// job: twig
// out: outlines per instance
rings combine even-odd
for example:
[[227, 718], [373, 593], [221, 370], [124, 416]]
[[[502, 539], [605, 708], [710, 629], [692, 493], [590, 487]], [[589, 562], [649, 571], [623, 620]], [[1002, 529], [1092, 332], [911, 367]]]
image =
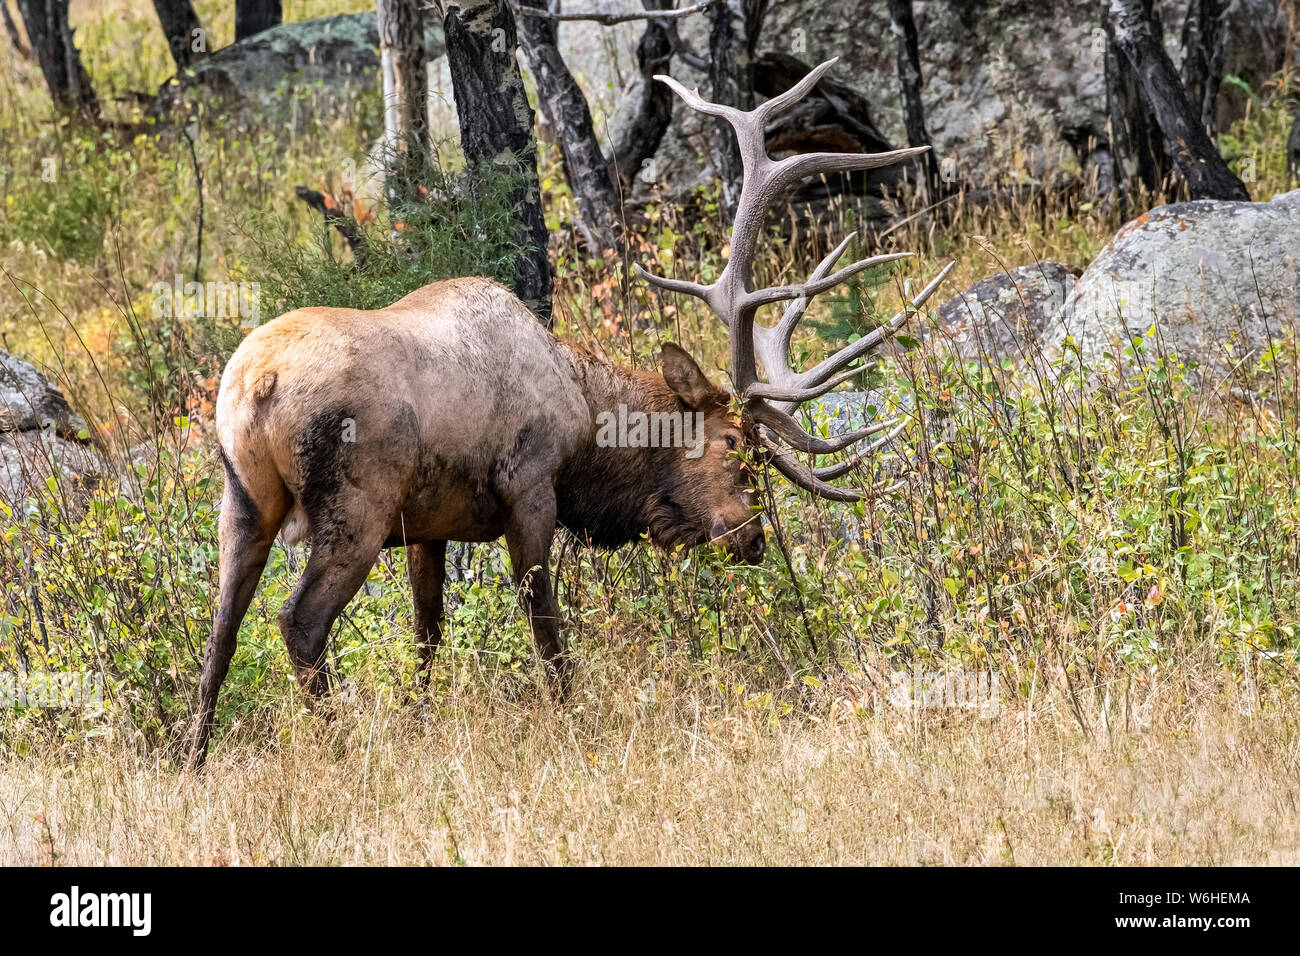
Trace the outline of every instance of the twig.
[[196, 150], [194, 136], [191, 132], [191, 127], [197, 131], [197, 124], [192, 124], [182, 130], [190, 152], [197, 185], [198, 201], [197, 224], [197, 240], [196, 257], [193, 282], [197, 283], [201, 281], [201, 265], [204, 219], [203, 177]]
[[321, 213], [327, 227], [333, 225], [344, 238], [358, 263], [363, 262], [365, 257], [365, 237], [359, 230], [355, 220], [347, 216], [338, 209], [330, 206], [322, 193], [298, 185], [295, 189], [296, 196], [313, 209]]
[[559, 22], [572, 21], [591, 21], [607, 26], [612, 26], [620, 23], [647, 19], [664, 20], [680, 19], [708, 9], [721, 0], [703, 0], [695, 5], [678, 9], [656, 10], [643, 10], [639, 12], [620, 13], [592, 11], [581, 11], [569, 13], [557, 12], [512, 4], [514, 12]]

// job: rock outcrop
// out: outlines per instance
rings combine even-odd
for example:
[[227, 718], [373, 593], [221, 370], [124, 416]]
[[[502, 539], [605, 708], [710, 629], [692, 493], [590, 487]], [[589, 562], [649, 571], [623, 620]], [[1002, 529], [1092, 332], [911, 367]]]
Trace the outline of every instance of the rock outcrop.
[[1024, 366], [1038, 358], [1040, 337], [1059, 322], [1062, 310], [1081, 272], [1074, 267], [1060, 262], [1041, 262], [1011, 269], [982, 279], [945, 301], [938, 309], [938, 328], [924, 332], [938, 339], [938, 347], [948, 347], [964, 361], [982, 361], [997, 367], [1009, 362], [1014, 367]]
[[[379, 94], [379, 40], [375, 12], [331, 16], [281, 24], [220, 49], [195, 63], [193, 67], [164, 84], [153, 107], [156, 115], [168, 115], [192, 91], [200, 90], [204, 102], [213, 112], [237, 113], [247, 108], [261, 118], [276, 107], [290, 109], [290, 119], [310, 112], [307, 100], [320, 97], [336, 103], [360, 92]], [[431, 61], [442, 55], [445, 49], [441, 26], [436, 17], [429, 17], [426, 32], [426, 50]]]
[[1136, 336], [1147, 337], [1150, 349], [1161, 349], [1198, 364], [1203, 377], [1247, 376], [1263, 351], [1295, 331], [1300, 311], [1300, 193], [1299, 189], [1262, 204], [1205, 200], [1157, 207], [1124, 226], [1080, 277], [1057, 322], [1044, 333], [1044, 350], [1055, 356], [1067, 334], [1077, 342], [1085, 368], [1105, 364], [1107, 355], [1122, 361], [1125, 347]]
[[84, 437], [85, 422], [73, 413], [62, 393], [32, 365], [0, 350], [0, 501], [12, 504], [43, 488], [50, 477], [55, 477], [63, 487], [71, 487], [94, 477], [98, 469], [96, 456]]

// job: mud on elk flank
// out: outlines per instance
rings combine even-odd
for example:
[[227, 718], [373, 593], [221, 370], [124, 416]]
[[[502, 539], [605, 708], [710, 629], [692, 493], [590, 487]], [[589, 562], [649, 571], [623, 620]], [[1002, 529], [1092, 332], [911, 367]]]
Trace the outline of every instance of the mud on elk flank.
[[[556, 340], [511, 293], [485, 278], [435, 282], [378, 311], [312, 308], [287, 313], [250, 333], [225, 368], [217, 405], [217, 434], [227, 479], [220, 516], [220, 598], [203, 666], [189, 765], [201, 768], [212, 732], [217, 696], [233, 655], [238, 631], [276, 537], [310, 541], [310, 559], [277, 619], [299, 681], [312, 703], [329, 689], [325, 645], [331, 626], [385, 547], [406, 547], [419, 655], [427, 667], [441, 635], [446, 542], [504, 539], [539, 654], [561, 696], [570, 675], [547, 563], [557, 525], [597, 547], [617, 547], [646, 534], [659, 547], [717, 544], [742, 561], [762, 561], [765, 539], [748, 460], [764, 459], [798, 486], [835, 500], [857, 500], [869, 492], [829, 484], [889, 444], [903, 424], [885, 421], [844, 435], [818, 439], [792, 417], [797, 404], [827, 392], [860, 370], [859, 360], [896, 332], [941, 283], [946, 270], [887, 324], [810, 368], [797, 372], [788, 362], [790, 338], [811, 297], [872, 266], [899, 259], [900, 255], [874, 256], [832, 272], [853, 237], [846, 238], [802, 284], [753, 289], [752, 264], [765, 216], [784, 191], [809, 176], [871, 168], [908, 159], [921, 149], [875, 154], [812, 153], [773, 162], [763, 149], [764, 124], [802, 99], [833, 64], [833, 59], [815, 69], [792, 89], [748, 112], [706, 102], [668, 77], [658, 77], [695, 109], [727, 120], [736, 132], [746, 169], [726, 267], [712, 285], [641, 274], [656, 287], [701, 297], [727, 327], [740, 416], [730, 412], [731, 396], [709, 381], [689, 354], [671, 343], [662, 350], [662, 373], [623, 369]], [[703, 423], [703, 447], [597, 442], [597, 418], [622, 407], [655, 416], [694, 416]], [[760, 307], [790, 302], [776, 325], [755, 323]], [[812, 468], [797, 455], [822, 456], [857, 448], [840, 462]]]

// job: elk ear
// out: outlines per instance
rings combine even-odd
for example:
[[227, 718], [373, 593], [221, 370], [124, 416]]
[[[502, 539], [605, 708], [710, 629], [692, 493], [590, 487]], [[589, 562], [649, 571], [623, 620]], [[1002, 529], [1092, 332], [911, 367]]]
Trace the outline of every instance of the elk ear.
[[717, 402], [718, 389], [710, 382], [690, 355], [680, 347], [673, 343], [665, 343], [662, 348], [661, 357], [664, 377], [667, 383], [681, 400], [690, 408], [700, 410]]

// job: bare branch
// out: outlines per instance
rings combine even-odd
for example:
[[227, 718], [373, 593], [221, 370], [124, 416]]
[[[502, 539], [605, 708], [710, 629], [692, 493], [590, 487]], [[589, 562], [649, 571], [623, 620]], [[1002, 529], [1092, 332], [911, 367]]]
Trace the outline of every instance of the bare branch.
[[674, 20], [684, 18], [705, 10], [722, 0], [703, 0], [695, 5], [678, 9], [656, 10], [644, 10], [637, 12], [617, 13], [586, 10], [568, 13], [512, 5], [517, 13], [559, 22], [580, 21], [595, 22], [602, 25], [611, 26], [625, 22], [644, 20]]

